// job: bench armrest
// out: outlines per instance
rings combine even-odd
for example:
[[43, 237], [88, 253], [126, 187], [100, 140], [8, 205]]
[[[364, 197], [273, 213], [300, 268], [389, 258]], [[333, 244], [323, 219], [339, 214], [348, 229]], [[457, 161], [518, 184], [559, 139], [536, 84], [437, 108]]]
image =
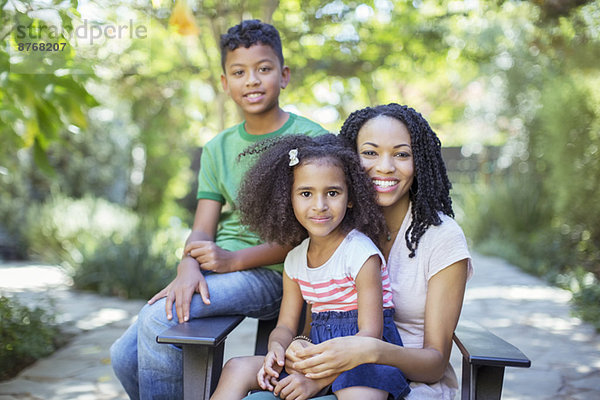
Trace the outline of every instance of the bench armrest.
[[531, 366], [531, 361], [517, 348], [475, 323], [467, 321], [461, 321], [454, 332], [454, 341], [462, 353], [462, 377], [461, 400], [500, 400], [504, 373], [504, 367], [518, 367], [527, 368]]
[[166, 343], [180, 345], [191, 344], [196, 345], [217, 346], [224, 341], [227, 336], [246, 317], [237, 315], [235, 316], [223, 316], [197, 319], [193, 319], [188, 322], [179, 324], [168, 329], [156, 337], [157, 343]]
[[222, 367], [225, 341], [228, 334], [243, 321], [244, 316], [224, 316], [196, 319], [175, 326], [158, 335], [156, 339], [158, 343], [173, 344], [181, 347], [183, 355], [183, 388], [185, 400], [201, 399], [208, 399], [216, 387]]

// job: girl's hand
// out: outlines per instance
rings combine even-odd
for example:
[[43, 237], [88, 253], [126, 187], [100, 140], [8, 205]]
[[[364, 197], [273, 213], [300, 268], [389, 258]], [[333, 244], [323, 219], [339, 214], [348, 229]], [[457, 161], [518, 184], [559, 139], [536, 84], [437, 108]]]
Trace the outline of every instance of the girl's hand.
[[212, 241], [192, 241], [187, 244], [184, 250], [184, 254], [190, 255], [192, 257], [199, 263], [202, 270], [211, 271], [217, 273], [225, 273], [235, 271], [239, 269], [237, 265], [238, 260], [234, 252], [228, 251], [221, 248]]
[[273, 390], [273, 382], [276, 382], [280, 372], [283, 370], [285, 359], [283, 347], [277, 342], [272, 342], [270, 345], [271, 348], [265, 357], [262, 368], [258, 371], [257, 378], [260, 387], [264, 390]]
[[166, 297], [165, 310], [168, 319], [171, 320], [172, 316], [173, 303], [175, 303], [178, 320], [181, 323], [188, 321], [190, 317], [189, 313], [192, 296], [196, 292], [200, 294], [204, 303], [210, 305], [210, 294], [204, 277], [200, 271], [197, 262], [187, 256], [180, 263], [177, 269], [177, 277], [165, 288], [159, 292], [148, 301], [148, 304], [152, 304], [161, 298]]
[[263, 366], [262, 366], [257, 374], [257, 381], [261, 389], [266, 390], [273, 391], [275, 386], [277, 383], [277, 378], [271, 376], [265, 372], [265, 366], [263, 363]]
[[325, 386], [320, 385], [319, 382], [308, 378], [301, 374], [297, 373], [293, 373], [283, 379], [277, 383], [273, 391], [274, 395], [286, 400], [303, 400], [311, 398], [319, 392]]
[[293, 363], [293, 368], [298, 371], [306, 375], [307, 378], [318, 379], [330, 377], [351, 369], [361, 364], [373, 362], [373, 358], [379, 342], [384, 343], [377, 339], [372, 337], [354, 336], [345, 336], [331, 339], [317, 345], [309, 346], [296, 351], [296, 356], [302, 360]]

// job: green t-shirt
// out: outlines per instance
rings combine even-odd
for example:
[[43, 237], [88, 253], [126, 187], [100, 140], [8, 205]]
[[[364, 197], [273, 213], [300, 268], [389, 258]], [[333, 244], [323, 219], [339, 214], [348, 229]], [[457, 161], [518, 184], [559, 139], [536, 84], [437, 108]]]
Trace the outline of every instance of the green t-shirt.
[[[200, 169], [198, 179], [199, 184], [198, 189], [197, 199], [208, 199], [221, 202], [224, 206], [221, 213], [217, 230], [215, 243], [220, 247], [230, 251], [234, 251], [258, 245], [263, 243], [258, 236], [240, 223], [240, 214], [236, 204], [238, 190], [242, 179], [251, 165], [252, 157], [243, 157], [238, 161], [238, 155], [250, 145], [264, 139], [286, 134], [305, 134], [312, 136], [327, 133], [320, 125], [308, 119], [289, 112], [289, 120], [277, 131], [261, 135], [252, 135], [247, 133], [244, 127], [244, 122], [223, 131], [207, 143], [202, 152]], [[267, 267], [280, 271], [283, 271], [283, 263]]]

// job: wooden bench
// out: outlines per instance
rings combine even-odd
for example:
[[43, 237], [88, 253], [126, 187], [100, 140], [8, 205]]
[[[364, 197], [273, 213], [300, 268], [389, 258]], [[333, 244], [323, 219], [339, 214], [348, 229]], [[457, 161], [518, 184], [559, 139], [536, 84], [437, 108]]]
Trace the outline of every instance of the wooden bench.
[[[181, 346], [183, 354], [183, 370], [184, 400], [207, 400], [216, 387], [220, 375], [223, 362], [223, 354], [226, 336], [245, 318], [242, 316], [225, 316], [192, 320], [170, 328], [157, 337], [157, 342]], [[532, 363], [519, 349], [476, 324], [468, 321], [461, 321], [454, 334], [454, 340], [462, 354], [462, 375], [461, 400], [500, 400], [505, 367], [529, 367]], [[275, 327], [276, 319], [265, 321], [259, 321], [255, 350], [255, 354], [266, 354], [269, 333]]]

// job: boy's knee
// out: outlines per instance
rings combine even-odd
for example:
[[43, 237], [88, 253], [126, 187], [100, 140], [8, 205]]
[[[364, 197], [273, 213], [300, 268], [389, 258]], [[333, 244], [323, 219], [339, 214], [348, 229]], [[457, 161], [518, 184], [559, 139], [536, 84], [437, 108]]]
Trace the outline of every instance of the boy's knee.
[[138, 314], [137, 324], [139, 328], [139, 332], [143, 335], [147, 333], [158, 334], [168, 327], [177, 323], [176, 316], [171, 320], [167, 319], [164, 302], [158, 302], [151, 305], [147, 304], [142, 308]]
[[121, 348], [119, 341], [118, 340], [112, 344], [110, 348], [110, 359], [111, 365], [116, 375], [119, 376], [129, 370], [129, 362], [128, 351]]

